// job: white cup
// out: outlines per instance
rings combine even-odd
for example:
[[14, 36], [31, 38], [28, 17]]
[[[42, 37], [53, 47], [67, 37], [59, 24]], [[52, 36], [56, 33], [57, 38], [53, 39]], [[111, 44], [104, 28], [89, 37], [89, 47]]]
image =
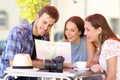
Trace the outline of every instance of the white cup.
[[86, 68], [86, 61], [77, 61], [79, 62], [75, 62], [76, 69], [79, 70], [85, 70]]

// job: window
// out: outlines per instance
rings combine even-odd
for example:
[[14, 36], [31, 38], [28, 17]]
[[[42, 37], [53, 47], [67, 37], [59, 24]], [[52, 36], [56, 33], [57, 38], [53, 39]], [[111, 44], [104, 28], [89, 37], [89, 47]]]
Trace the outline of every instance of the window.
[[120, 29], [119, 24], [120, 26], [119, 20], [120, 22], [119, 18], [112, 18], [110, 19], [112, 28], [115, 33], [120, 36], [120, 30], [119, 32]]
[[0, 27], [7, 27], [8, 25], [8, 16], [6, 12], [4, 11], [0, 11]]

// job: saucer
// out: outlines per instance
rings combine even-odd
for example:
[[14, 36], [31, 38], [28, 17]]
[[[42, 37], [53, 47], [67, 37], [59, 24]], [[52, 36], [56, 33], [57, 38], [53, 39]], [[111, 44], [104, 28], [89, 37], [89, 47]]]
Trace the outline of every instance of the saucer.
[[83, 71], [90, 70], [90, 68], [83, 68], [79, 69], [77, 68], [73, 68], [78, 71]]

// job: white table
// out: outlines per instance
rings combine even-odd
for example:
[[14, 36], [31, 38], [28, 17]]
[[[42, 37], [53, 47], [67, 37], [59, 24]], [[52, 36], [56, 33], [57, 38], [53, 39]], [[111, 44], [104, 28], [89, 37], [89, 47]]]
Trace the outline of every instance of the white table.
[[95, 73], [91, 71], [77, 71], [70, 69], [64, 69], [63, 73], [49, 72], [45, 70], [31, 71], [13, 71], [5, 70], [6, 76], [5, 75], [4, 80], [8, 80], [9, 76], [12, 76], [16, 78], [20, 76], [27, 77], [41, 77], [42, 79], [47, 78], [60, 78], [62, 80], [62, 79], [73, 80], [77, 80], [78, 78], [82, 80], [82, 78], [93, 76], [101, 76], [104, 74], [100, 73]]

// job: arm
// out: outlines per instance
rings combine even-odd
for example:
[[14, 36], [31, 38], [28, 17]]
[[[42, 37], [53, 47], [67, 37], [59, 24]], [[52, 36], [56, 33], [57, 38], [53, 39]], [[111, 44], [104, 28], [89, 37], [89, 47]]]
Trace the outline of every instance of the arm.
[[75, 67], [74, 64], [70, 63], [64, 63], [63, 66], [65, 68], [74, 68]]
[[95, 55], [93, 59], [90, 64], [90, 67], [93, 72], [99, 72], [97, 71], [103, 72], [104, 71], [100, 65], [99, 64], [99, 60], [100, 52], [101, 51], [97, 50]]
[[99, 62], [99, 55], [100, 55], [98, 50], [97, 52], [96, 50], [95, 55], [92, 60], [90, 64], [90, 68], [91, 67], [95, 64], [98, 64]]
[[[34, 68], [44, 68], [44, 64], [43, 60], [32, 60], [32, 64]], [[9, 60], [10, 67], [14, 66], [13, 65], [13, 60]]]
[[96, 50], [95, 55], [93, 59], [90, 63], [90, 67], [92, 71], [96, 72], [100, 71], [103, 72], [104, 71], [99, 64], [99, 62], [100, 50]]
[[94, 57], [95, 56], [96, 48], [93, 44], [93, 43], [90, 42], [86, 40], [87, 48], [87, 67], [90, 67], [90, 64]]
[[116, 76], [117, 64], [117, 56], [116, 56], [114, 57], [113, 57], [107, 60], [107, 76], [106, 80], [116, 80]]
[[103, 70], [99, 64], [99, 62], [100, 50], [97, 50], [97, 46], [96, 48], [95, 43], [93, 43], [87, 42], [88, 55], [87, 56], [88, 58], [87, 63], [87, 67], [90, 67], [92, 71], [96, 72], [99, 71], [103, 72]]
[[33, 67], [36, 68], [44, 68], [44, 61], [42, 59], [38, 59], [36, 60], [32, 60]]
[[[45, 66], [44, 61], [39, 59], [40, 60], [32, 60], [33, 67], [36, 68], [44, 68], [44, 64]], [[64, 63], [63, 66], [65, 68], [73, 68], [75, 66], [73, 64], [69, 63]]]
[[13, 60], [9, 60], [10, 67], [14, 66], [13, 65]]
[[[116, 72], [117, 68], [116, 70], [117, 65], [116, 67], [117, 63], [117, 57], [116, 56], [111, 58], [107, 60], [106, 59], [107, 65], [107, 72], [106, 79], [104, 80], [116, 80]], [[92, 71], [96, 72], [100, 71], [103, 72], [103, 70], [99, 64], [94, 64], [91, 69]]]
[[13, 59], [15, 54], [19, 53], [21, 50], [21, 37], [20, 33], [17, 29], [13, 28], [13, 29], [9, 34], [6, 45], [4, 52], [5, 56], [6, 55], [4, 59], [9, 61], [9, 64], [11, 68], [13, 64]]
[[[106, 72], [107, 70], [107, 75], [105, 80], [116, 80], [116, 76], [117, 72], [116, 73], [117, 69], [117, 56], [119, 52], [119, 48], [120, 48], [118, 43], [117, 43], [113, 41], [109, 40], [105, 42], [102, 47], [102, 52], [101, 50], [102, 53], [98, 55], [101, 55], [100, 63], [104, 64], [102, 63], [104, 63], [103, 60], [105, 60], [106, 64], [103, 68], [102, 70], [102, 67], [98, 64], [96, 64], [92, 66], [91, 70], [95, 72], [99, 71], [103, 72], [103, 69], [105, 69]], [[104, 68], [105, 66], [107, 68]]]

